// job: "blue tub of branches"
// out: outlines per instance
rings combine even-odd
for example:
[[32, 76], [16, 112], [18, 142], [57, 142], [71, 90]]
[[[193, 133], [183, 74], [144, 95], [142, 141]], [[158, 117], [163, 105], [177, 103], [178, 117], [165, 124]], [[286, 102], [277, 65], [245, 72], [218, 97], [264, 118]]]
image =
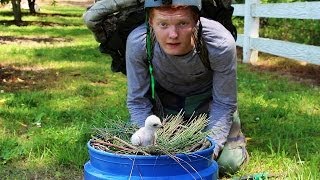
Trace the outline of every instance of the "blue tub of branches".
[[[96, 179], [121, 180], [165, 180], [194, 180], [198, 180], [202, 179], [207, 180], [211, 180], [218, 179], [218, 165], [212, 158], [214, 146], [214, 142], [209, 138], [205, 137], [199, 141], [199, 138], [207, 134], [201, 131], [206, 124], [195, 124], [202, 123], [205, 116], [200, 119], [199, 117], [182, 126], [175, 126], [176, 130], [172, 129], [172, 125], [167, 125], [168, 128], [157, 133], [160, 138], [157, 139], [157, 145], [145, 147], [137, 147], [133, 146], [129, 143], [115, 135], [109, 138], [95, 137], [90, 140], [87, 144], [90, 160], [84, 164], [84, 180]], [[174, 132], [176, 140], [185, 137], [188, 142], [195, 141], [192, 146], [183, 146], [183, 143], [171, 141], [173, 137], [169, 132]], [[191, 132], [186, 133], [185, 128], [193, 125]], [[183, 118], [176, 122], [169, 122], [177, 124], [181, 122]], [[181, 150], [180, 145], [186, 148]], [[186, 137], [188, 133], [190, 134], [190, 137]], [[179, 134], [184, 137], [177, 137]]]

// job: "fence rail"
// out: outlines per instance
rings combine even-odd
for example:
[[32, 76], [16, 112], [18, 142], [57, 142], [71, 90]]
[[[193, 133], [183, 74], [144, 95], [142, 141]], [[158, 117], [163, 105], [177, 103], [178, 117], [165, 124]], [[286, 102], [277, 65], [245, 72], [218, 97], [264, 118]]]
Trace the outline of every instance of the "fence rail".
[[259, 51], [275, 55], [319, 65], [320, 65], [320, 47], [318, 46], [308, 45], [265, 38], [259, 38], [259, 17], [270, 18], [280, 18], [303, 19], [312, 19], [316, 20], [320, 19], [320, 1], [314, 2], [305, 2], [283, 3], [278, 3], [260, 4], [260, 0], [246, 0], [245, 4], [233, 4], [234, 10], [234, 16], [244, 16], [244, 34], [238, 34], [237, 45], [243, 47], [243, 62], [250, 63], [255, 63], [258, 58], [258, 51]]

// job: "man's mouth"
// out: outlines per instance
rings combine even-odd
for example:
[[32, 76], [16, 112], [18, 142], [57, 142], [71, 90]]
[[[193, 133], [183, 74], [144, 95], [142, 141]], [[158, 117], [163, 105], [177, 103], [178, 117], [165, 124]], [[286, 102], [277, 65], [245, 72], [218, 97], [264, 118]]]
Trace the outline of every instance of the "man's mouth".
[[172, 48], [174, 48], [180, 45], [180, 43], [167, 43], [168, 46]]

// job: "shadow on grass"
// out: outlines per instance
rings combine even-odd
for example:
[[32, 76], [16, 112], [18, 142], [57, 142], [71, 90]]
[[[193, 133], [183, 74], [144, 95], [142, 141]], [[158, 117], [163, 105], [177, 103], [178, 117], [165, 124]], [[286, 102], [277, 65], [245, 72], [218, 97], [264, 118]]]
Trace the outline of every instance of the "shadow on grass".
[[[259, 61], [254, 64], [256, 65], [251, 65], [249, 66], [249, 70], [255, 72], [266, 72], [279, 75], [282, 76], [286, 76], [290, 79], [297, 82], [301, 83], [314, 85], [316, 86], [320, 86], [320, 65], [311, 64], [286, 58], [280, 57], [266, 53], [259, 52]], [[241, 47], [237, 47], [237, 55], [241, 60], [242, 56], [242, 49]]]
[[5, 92], [14, 92], [19, 91], [24, 89], [27, 90], [39, 90], [47, 88], [49, 83], [52, 86], [57, 81], [59, 77], [58, 76], [54, 70], [45, 69], [31, 68], [21, 68], [13, 66], [12, 65], [8, 66], [2, 65], [0, 63], [0, 83], [1, 89]]
[[[2, 91], [8, 93], [6, 92], [15, 93], [25, 90], [30, 91], [40, 91], [56, 87], [61, 79], [84, 79], [90, 83], [95, 87], [95, 91], [89, 87], [82, 86], [78, 91], [82, 96], [93, 97], [101, 94], [101, 90], [98, 88], [105, 88], [104, 86], [108, 84], [109, 80], [103, 75], [107, 67], [102, 66], [101, 69], [89, 66], [88, 67], [72, 68], [69, 67], [56, 69], [42, 69], [38, 67], [28, 66], [28, 64], [6, 65], [0, 64], [0, 86]], [[112, 81], [118, 82], [118, 80], [116, 79]]]
[[[28, 12], [21, 12], [22, 16], [29, 16], [46, 17], [80, 17], [83, 15], [75, 14], [71, 14], [55, 13], [39, 13], [31, 14]], [[7, 17], [12, 17], [13, 15], [13, 13], [9, 11], [2, 11], [4, 12], [0, 12], [0, 16]]]
[[22, 167], [18, 165], [0, 165], [0, 173], [2, 178], [5, 179], [39, 179], [39, 177], [41, 177], [40, 179], [75, 179], [73, 180], [79, 179], [83, 179], [83, 170], [80, 168], [71, 168], [61, 167], [57, 166], [57, 167], [52, 166], [38, 167]]
[[50, 44], [62, 42], [70, 42], [74, 39], [70, 38], [64, 38], [42, 37], [26, 37], [8, 36], [0, 36], [0, 44], [29, 44], [30, 46], [30, 43], [50, 43]]

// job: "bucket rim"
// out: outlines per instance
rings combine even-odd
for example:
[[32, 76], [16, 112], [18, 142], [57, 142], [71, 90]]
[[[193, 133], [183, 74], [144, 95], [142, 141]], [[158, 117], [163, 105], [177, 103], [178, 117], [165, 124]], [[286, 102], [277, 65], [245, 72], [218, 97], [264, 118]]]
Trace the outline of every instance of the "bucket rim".
[[[90, 139], [87, 143], [87, 148], [88, 146], [89, 154], [91, 152], [102, 155], [105, 155], [117, 157], [138, 158], [143, 159], [154, 159], [155, 157], [158, 158], [166, 158], [170, 156], [168, 155], [139, 155], [125, 154], [108, 152], [96, 149], [90, 145]], [[210, 145], [208, 148], [201, 150], [189, 153], [180, 153], [174, 154], [174, 156], [179, 157], [183, 157], [188, 156], [197, 155], [201, 156], [201, 154], [213, 154], [214, 146], [215, 148], [215, 143], [212, 138], [208, 137], [207, 138], [211, 144]]]

